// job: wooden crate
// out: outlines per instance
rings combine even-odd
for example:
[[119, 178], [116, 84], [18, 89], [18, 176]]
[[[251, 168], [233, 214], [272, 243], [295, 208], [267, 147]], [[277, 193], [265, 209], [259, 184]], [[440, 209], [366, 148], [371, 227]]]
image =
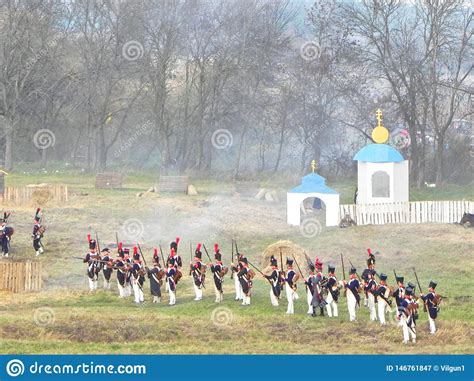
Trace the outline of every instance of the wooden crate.
[[42, 286], [41, 266], [41, 262], [31, 261], [17, 262], [9, 261], [4, 262], [0, 262], [0, 290], [5, 291], [9, 291], [15, 293], [34, 291], [40, 290]]
[[109, 172], [105, 173], [99, 173], [96, 175], [95, 184], [95, 188], [104, 189], [113, 189], [122, 188], [122, 185], [123, 177], [121, 173]]
[[159, 192], [182, 193], [186, 193], [188, 188], [189, 182], [188, 176], [160, 176], [159, 181]]

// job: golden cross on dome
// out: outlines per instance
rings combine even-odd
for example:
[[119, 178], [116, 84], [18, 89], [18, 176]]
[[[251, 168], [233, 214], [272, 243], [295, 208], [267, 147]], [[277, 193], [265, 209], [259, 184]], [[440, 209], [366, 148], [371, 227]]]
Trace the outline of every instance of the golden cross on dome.
[[372, 138], [375, 143], [382, 144], [388, 141], [389, 137], [389, 132], [382, 124], [382, 110], [377, 108], [376, 113], [377, 125], [372, 132]]
[[314, 173], [317, 167], [316, 162], [316, 160], [312, 160], [311, 163], [311, 168], [313, 173]]
[[376, 111], [376, 115], [377, 123], [378, 121], [377, 127], [382, 127], [382, 111], [381, 109], [377, 109]]

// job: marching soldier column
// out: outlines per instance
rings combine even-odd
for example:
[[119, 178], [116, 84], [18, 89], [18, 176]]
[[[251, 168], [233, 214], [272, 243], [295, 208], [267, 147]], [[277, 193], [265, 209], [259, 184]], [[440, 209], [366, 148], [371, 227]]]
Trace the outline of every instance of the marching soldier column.
[[[397, 286], [393, 291], [387, 283], [388, 277], [385, 273], [378, 274], [375, 269], [375, 257], [368, 248], [369, 256], [366, 267], [361, 278], [350, 261], [349, 279], [345, 279], [344, 259], [341, 253], [343, 281], [338, 281], [335, 266], [329, 264], [327, 278], [322, 272], [323, 264], [317, 257], [313, 263], [306, 254], [308, 275], [306, 279], [295, 258], [286, 257], [287, 272], [279, 270], [277, 258], [270, 256], [271, 272], [266, 274], [253, 265], [247, 258], [236, 250], [237, 264], [231, 263], [232, 274], [240, 281], [235, 290], [236, 300], [240, 300], [238, 293], [242, 292], [242, 306], [251, 305], [251, 293], [255, 274], [250, 266], [260, 273], [270, 284], [270, 304], [277, 308], [284, 287], [287, 300], [286, 314], [293, 315], [295, 311], [294, 302], [298, 300], [297, 283], [301, 274], [306, 286], [308, 313], [315, 317], [318, 309], [322, 317], [325, 309], [329, 318], [339, 317], [340, 288], [344, 289], [350, 321], [356, 321], [361, 298], [360, 294], [363, 290], [366, 295], [370, 321], [379, 321], [382, 326], [387, 326], [386, 314], [392, 312], [392, 296], [397, 307], [395, 316], [402, 328], [403, 343], [417, 342], [416, 323], [419, 315], [415, 284], [408, 282], [406, 289], [404, 283], [405, 278], [394, 273]], [[104, 289], [110, 289], [111, 274], [116, 270], [119, 296], [123, 298], [131, 295], [130, 281], [133, 288], [134, 302], [139, 304], [145, 301], [143, 288], [146, 275], [150, 282], [150, 293], [153, 297], [152, 303], [161, 303], [162, 289], [165, 277], [171, 307], [176, 304], [177, 285], [182, 276], [181, 270], [182, 260], [177, 253], [179, 237], [170, 244], [170, 254], [165, 262], [160, 246], [161, 259], [167, 266], [165, 270], [161, 265], [158, 249], [154, 248], [152, 268], [148, 267], [144, 256], [139, 245], [133, 247], [133, 258], [129, 257], [129, 248], [124, 248], [122, 242], [117, 242], [117, 258], [112, 259], [108, 247], [101, 250], [98, 241], [91, 238], [89, 233], [88, 238], [89, 250], [83, 260], [87, 265], [87, 274], [90, 291], [96, 291], [99, 273], [102, 270], [104, 277]], [[214, 244], [214, 261], [210, 257], [205, 245], [198, 243], [195, 249], [189, 272], [191, 277], [196, 301], [202, 300], [205, 287], [205, 269], [209, 267], [212, 273], [215, 298], [215, 303], [221, 303], [223, 299], [223, 282], [228, 270], [224, 265], [218, 243]], [[436, 320], [442, 298], [435, 291], [437, 285], [436, 281], [430, 281], [427, 294], [422, 292], [416, 271], [413, 271], [420, 290], [419, 296], [424, 308], [428, 313], [429, 333], [436, 334]], [[202, 247], [210, 261], [207, 266], [202, 262]], [[284, 258], [280, 251], [280, 259]], [[298, 271], [293, 268], [295, 263]]]

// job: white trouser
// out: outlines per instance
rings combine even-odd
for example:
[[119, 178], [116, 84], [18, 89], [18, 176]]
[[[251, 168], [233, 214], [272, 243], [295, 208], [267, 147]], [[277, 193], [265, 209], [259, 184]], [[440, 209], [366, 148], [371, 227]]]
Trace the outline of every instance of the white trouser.
[[238, 300], [243, 300], [243, 295], [242, 288], [237, 275], [235, 273], [234, 276], [235, 293], [236, 293], [235, 299]]
[[169, 305], [175, 305], [176, 303], [176, 292], [174, 291], [169, 290]]
[[385, 315], [387, 311], [390, 312], [391, 310], [390, 306], [383, 300], [379, 297], [377, 306], [378, 314], [378, 318], [380, 322], [381, 325], [385, 325], [386, 323], [386, 319]]
[[98, 283], [96, 278], [95, 277], [92, 279], [89, 277], [88, 276], [89, 282], [89, 287], [90, 291], [93, 291], [97, 289], [97, 283]]
[[135, 303], [139, 303], [144, 301], [144, 297], [143, 292], [139, 285], [138, 281], [133, 280], [133, 285], [134, 299]]
[[132, 288], [130, 282], [126, 282], [124, 288], [124, 296], [127, 297], [131, 296], [132, 294]]
[[153, 303], [159, 303], [161, 302], [161, 298], [158, 296], [153, 296]]
[[119, 297], [121, 298], [125, 297], [125, 292], [124, 288], [117, 279], [117, 284], [119, 292]]
[[103, 288], [106, 289], [110, 289], [110, 280], [105, 279], [105, 275], [104, 277], [104, 281]]
[[346, 293], [347, 303], [350, 321], [355, 321], [356, 319], [356, 311], [357, 303], [356, 299], [354, 295], [350, 289], [347, 289]]
[[250, 296], [243, 295], [242, 297], [243, 299], [243, 303], [241, 304], [246, 305], [250, 305]]
[[307, 314], [311, 314], [313, 313], [312, 300], [313, 296], [311, 292], [309, 287], [306, 288], [307, 299], [308, 309]]
[[270, 298], [272, 306], [279, 306], [279, 302], [277, 297], [275, 296], [272, 288], [270, 288]]
[[366, 293], [364, 291], [364, 307], [367, 307], [368, 305], [368, 298]]
[[411, 324], [411, 328], [408, 324], [408, 319], [409, 318], [404, 315], [402, 315], [401, 319], [400, 319], [402, 323], [403, 335], [404, 343], [406, 343], [410, 340], [410, 336], [412, 338], [413, 342], [416, 342], [416, 329], [414, 324], [412, 320]]
[[193, 284], [195, 295], [196, 296], [194, 300], [201, 300], [203, 296], [202, 288], [199, 288], [194, 282]]
[[218, 303], [223, 301], [223, 293], [219, 291], [215, 284], [214, 283], [214, 287], [215, 295], [216, 297], [215, 302]]
[[433, 319], [430, 317], [429, 316], [429, 321], [430, 333], [434, 334], [436, 331], [435, 319]]
[[376, 305], [375, 301], [375, 297], [370, 291], [368, 294], [368, 304], [370, 315], [370, 319], [371, 321], [375, 321], [377, 320]]
[[331, 293], [329, 292], [327, 297], [326, 298], [326, 307], [327, 313], [329, 317], [338, 317], [338, 304], [334, 300]]
[[285, 283], [285, 290], [288, 303], [287, 312], [287, 314], [294, 314], [294, 300], [297, 300], [298, 298], [298, 294], [287, 284], [289, 283]]

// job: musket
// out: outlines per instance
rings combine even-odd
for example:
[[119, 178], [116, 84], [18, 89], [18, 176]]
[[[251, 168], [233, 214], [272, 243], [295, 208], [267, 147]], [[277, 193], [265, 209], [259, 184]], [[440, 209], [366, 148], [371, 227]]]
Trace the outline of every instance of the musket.
[[237, 242], [238, 241], [234, 240], [237, 257], [239, 254], [239, 250], [238, 249]]
[[[415, 268], [413, 266], [413, 270], [419, 289], [421, 294], [422, 292], [423, 294], [422, 290], [421, 285], [418, 278]], [[425, 301], [423, 301], [423, 311], [426, 312], [427, 312], [427, 309]]]
[[148, 266], [146, 262], [146, 260], [144, 256], [139, 243], [137, 241], [137, 246], [139, 250], [140, 254], [142, 258], [146, 268], [148, 268]]
[[293, 258], [302, 278], [304, 281], [304, 276], [300, 268], [295, 256], [293, 254]]
[[[357, 274], [357, 270], [355, 273], [360, 283], [361, 282], [362, 284], [362, 281], [358, 273]], [[355, 269], [355, 268], [350, 260], [351, 259], [348, 259], [349, 263], [350, 263], [351, 267]]]
[[250, 265], [261, 274], [264, 278], [265, 279], [273, 286], [270, 280], [266, 277], [264, 273], [254, 265], [247, 259], [248, 264]]
[[212, 263], [212, 261], [211, 257], [210, 257], [206, 247], [204, 243], [203, 245], [202, 245], [208, 258], [211, 263]]
[[[341, 260], [342, 269], [343, 273], [343, 277], [344, 281], [346, 280], [345, 269], [343, 257], [342, 251], [340, 254]], [[344, 291], [343, 294], [345, 298], [347, 294], [346, 293], [346, 288], [344, 288]]]
[[165, 263], [163, 252], [162, 249], [161, 244], [159, 245], [160, 253], [162, 258], [163, 264], [163, 268], [166, 268], [164, 267], [168, 265]]
[[[235, 262], [234, 261], [234, 241], [232, 238], [231, 247], [232, 245], [231, 254], [231, 263]], [[233, 279], [234, 272], [232, 269], [230, 278]]]
[[345, 270], [344, 262], [343, 258], [343, 254], [341, 253], [340, 252], [341, 262], [343, 274], [343, 278], [344, 280], [346, 279]]
[[395, 278], [395, 282], [398, 283], [397, 278], [398, 280], [398, 277], [394, 268], [393, 271]]
[[280, 262], [281, 270], [284, 274], [285, 272], [283, 270], [283, 266], [282, 253], [282, 249], [283, 248], [279, 247], [280, 257]]
[[118, 234], [119, 233], [115, 232], [116, 239], [117, 251], [119, 250], [119, 243]]
[[100, 248], [99, 237], [98, 239], [98, 234], [99, 233], [95, 232], [96, 237], [97, 247], [99, 253], [101, 252]]

